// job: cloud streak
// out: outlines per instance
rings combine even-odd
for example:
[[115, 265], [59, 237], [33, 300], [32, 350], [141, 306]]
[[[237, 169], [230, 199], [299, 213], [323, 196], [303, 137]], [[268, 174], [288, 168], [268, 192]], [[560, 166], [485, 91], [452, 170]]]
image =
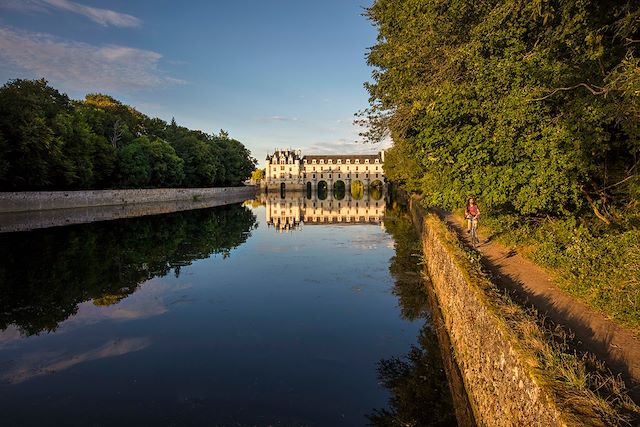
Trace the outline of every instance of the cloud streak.
[[151, 344], [151, 340], [142, 336], [141, 338], [129, 338], [110, 341], [99, 347], [79, 354], [51, 353], [36, 353], [24, 356], [17, 365], [12, 367], [9, 371], [2, 374], [2, 380], [7, 383], [14, 384], [18, 384], [37, 377], [62, 371], [83, 363], [108, 358], [121, 356], [129, 353], [143, 350]]
[[152, 51], [116, 45], [97, 46], [86, 43], [58, 39], [49, 34], [19, 30], [8, 27], [0, 27], [0, 58], [18, 67], [31, 72], [37, 77], [43, 77], [54, 82], [58, 82], [77, 90], [101, 91], [146, 89], [160, 86], [184, 83], [184, 81], [168, 76], [157, 68], [163, 55]]
[[97, 8], [84, 5], [68, 0], [0, 0], [0, 7], [29, 12], [48, 12], [52, 10], [60, 10], [78, 14], [83, 16], [103, 26], [128, 27], [138, 27], [142, 25], [142, 21], [134, 16], [107, 9]]
[[272, 115], [272, 116], [260, 118], [259, 120], [264, 122], [268, 122], [285, 123], [300, 122], [301, 120], [297, 117], [293, 117], [278, 115]]

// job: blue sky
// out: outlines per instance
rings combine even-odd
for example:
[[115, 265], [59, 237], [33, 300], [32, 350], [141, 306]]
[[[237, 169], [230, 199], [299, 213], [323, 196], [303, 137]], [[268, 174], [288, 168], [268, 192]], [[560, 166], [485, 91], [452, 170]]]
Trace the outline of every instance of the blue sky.
[[0, 79], [45, 77], [54, 86], [77, 99], [90, 92], [105, 92], [149, 115], [169, 120], [173, 117], [182, 125], [212, 133], [222, 128], [246, 145], [263, 165], [266, 153], [277, 147], [301, 148], [308, 153], [375, 152], [382, 147], [358, 143], [358, 130], [353, 124], [353, 114], [367, 106], [367, 94], [362, 84], [371, 77], [365, 61], [366, 50], [375, 43], [376, 30], [361, 14], [372, 0], [271, 0], [241, 0], [225, 1], [187, 0], [180, 2], [165, 0], [113, 1], [83, 0], [0, 0]]

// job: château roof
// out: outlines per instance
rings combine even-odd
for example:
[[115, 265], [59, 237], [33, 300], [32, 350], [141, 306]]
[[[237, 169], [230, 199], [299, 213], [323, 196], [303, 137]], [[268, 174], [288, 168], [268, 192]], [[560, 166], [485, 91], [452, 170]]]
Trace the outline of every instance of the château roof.
[[373, 154], [351, 154], [329, 155], [316, 155], [312, 154], [303, 156], [300, 150], [290, 150], [292, 149], [284, 150], [276, 149], [274, 153], [267, 155], [266, 160], [271, 160], [274, 158], [281, 158], [292, 159], [296, 161], [303, 159], [308, 161], [319, 160], [359, 160], [359, 162], [364, 163], [366, 159], [370, 160], [381, 159], [381, 153]]
[[337, 159], [344, 160], [348, 159], [353, 160], [357, 159], [363, 162], [367, 159], [371, 160], [380, 159], [380, 154], [347, 154], [345, 155], [307, 155], [303, 157], [307, 160], [339, 160]]
[[302, 158], [300, 150], [285, 149], [287, 150], [276, 149], [274, 153], [272, 154], [268, 154], [266, 158], [266, 160], [270, 160], [275, 157], [278, 158], [283, 157], [287, 159], [291, 158], [294, 160], [299, 160]]

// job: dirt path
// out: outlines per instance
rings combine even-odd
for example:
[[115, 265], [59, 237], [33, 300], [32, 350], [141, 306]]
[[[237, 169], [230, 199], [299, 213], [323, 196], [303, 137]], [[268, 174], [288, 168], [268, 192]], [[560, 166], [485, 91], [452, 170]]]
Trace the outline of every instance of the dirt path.
[[[629, 331], [622, 328], [604, 316], [558, 288], [547, 271], [517, 253], [497, 243], [482, 238], [477, 248], [483, 256], [482, 261], [484, 268], [490, 272], [498, 285], [508, 290], [526, 306], [533, 305], [537, 310], [555, 323], [567, 327], [575, 334], [578, 350], [589, 351], [605, 362], [611, 371], [622, 375], [633, 399], [640, 404], [640, 341]], [[459, 237], [468, 242], [468, 235], [459, 221], [451, 213], [439, 212], [440, 216], [458, 233]]]

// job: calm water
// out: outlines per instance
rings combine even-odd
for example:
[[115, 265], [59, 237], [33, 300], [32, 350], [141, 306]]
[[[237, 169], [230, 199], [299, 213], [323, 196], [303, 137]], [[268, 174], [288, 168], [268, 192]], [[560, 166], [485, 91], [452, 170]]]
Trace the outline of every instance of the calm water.
[[400, 420], [408, 425], [455, 425], [436, 339], [430, 325], [425, 294], [418, 273], [418, 248], [409, 223], [399, 211], [391, 210], [382, 199], [337, 200], [278, 195], [245, 204], [155, 216], [0, 235], [0, 407], [3, 425], [293, 425], [393, 425]]

